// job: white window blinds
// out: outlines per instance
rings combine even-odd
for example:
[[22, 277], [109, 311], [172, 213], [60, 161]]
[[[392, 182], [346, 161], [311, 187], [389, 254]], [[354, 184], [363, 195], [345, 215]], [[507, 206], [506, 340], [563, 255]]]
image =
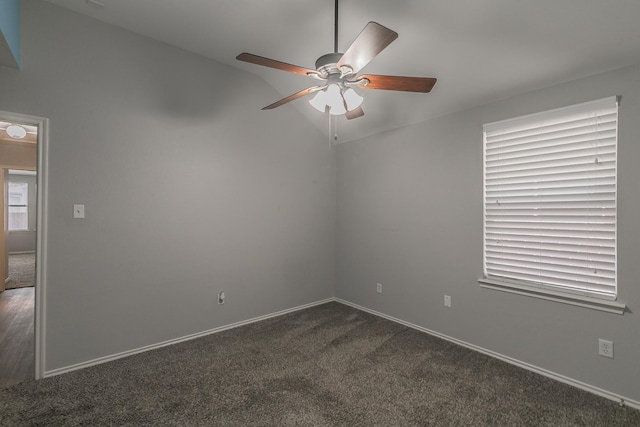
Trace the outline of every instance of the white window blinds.
[[616, 191], [618, 106], [616, 96], [604, 99], [485, 125], [484, 130], [484, 277], [521, 285], [610, 299], [616, 298]]

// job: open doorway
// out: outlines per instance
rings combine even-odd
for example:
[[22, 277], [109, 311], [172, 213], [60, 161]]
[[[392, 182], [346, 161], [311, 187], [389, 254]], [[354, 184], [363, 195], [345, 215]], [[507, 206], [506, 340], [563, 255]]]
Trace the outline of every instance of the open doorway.
[[35, 287], [35, 268], [36, 236], [37, 170], [23, 170], [9, 169], [7, 177], [7, 201], [6, 206], [8, 231], [5, 235], [5, 245], [8, 258], [7, 278], [5, 280], [5, 290]]
[[3, 196], [0, 202], [0, 214], [4, 226], [0, 239], [0, 361], [0, 388], [20, 382], [42, 377], [42, 326], [38, 321], [43, 309], [40, 305], [44, 273], [38, 264], [42, 261], [43, 236], [41, 236], [43, 216], [41, 188], [44, 181], [38, 172], [45, 159], [40, 145], [44, 141], [42, 131], [46, 132], [47, 120], [43, 119], [0, 111], [0, 182]]

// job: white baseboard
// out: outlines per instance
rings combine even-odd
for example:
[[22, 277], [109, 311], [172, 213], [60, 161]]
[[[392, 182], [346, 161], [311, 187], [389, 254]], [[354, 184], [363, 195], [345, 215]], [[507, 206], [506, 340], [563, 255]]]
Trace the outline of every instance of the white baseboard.
[[326, 299], [265, 315], [174, 339], [115, 354], [44, 372], [44, 378], [57, 375], [115, 360], [147, 351], [198, 338], [290, 313], [334, 301], [357, 309], [448, 341], [487, 355], [514, 365], [586, 391], [631, 407], [640, 410], [640, 402], [559, 374], [469, 343], [405, 321], [338, 298]]
[[119, 359], [133, 355], [186, 341], [206, 336], [260, 321], [305, 309], [330, 302], [335, 301], [335, 298], [330, 298], [265, 315], [227, 325], [196, 333], [154, 344], [98, 358], [72, 365], [44, 372], [44, 377], [50, 377], [81, 369]]
[[528, 370], [597, 395], [617, 402], [622, 405], [626, 405], [634, 408], [640, 410], [640, 402], [600, 388], [579, 381], [533, 365], [460, 340], [399, 319], [384, 314], [350, 302], [339, 298], [333, 299], [338, 302], [391, 321], [428, 334], [454, 343]]

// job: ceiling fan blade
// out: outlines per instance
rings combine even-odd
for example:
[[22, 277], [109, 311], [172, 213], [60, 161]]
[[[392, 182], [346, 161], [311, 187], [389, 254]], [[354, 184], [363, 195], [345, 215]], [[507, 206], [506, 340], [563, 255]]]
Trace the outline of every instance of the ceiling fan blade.
[[361, 69], [398, 37], [399, 34], [375, 22], [369, 22], [337, 63], [337, 66], [340, 70], [342, 66], [346, 66], [353, 70], [353, 73], [357, 73]]
[[373, 75], [360, 75], [357, 79], [360, 88], [401, 91], [416, 92], [427, 93], [431, 91], [437, 80], [436, 78], [411, 77], [399, 76]]
[[323, 88], [321, 86], [314, 86], [300, 91], [278, 101], [261, 109], [266, 110], [273, 109], [287, 103]]
[[345, 117], [349, 120], [350, 120], [361, 117], [365, 114], [363, 110], [360, 106], [352, 110], [345, 113]]
[[298, 66], [267, 58], [245, 52], [237, 56], [236, 59], [241, 61], [272, 68], [306, 76], [313, 76], [318, 75], [318, 71]]

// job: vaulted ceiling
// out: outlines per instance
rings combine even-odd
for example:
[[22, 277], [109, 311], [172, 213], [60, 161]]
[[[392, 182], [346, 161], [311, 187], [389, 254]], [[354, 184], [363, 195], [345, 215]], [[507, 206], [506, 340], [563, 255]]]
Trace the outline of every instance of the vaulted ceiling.
[[[340, 5], [339, 50], [344, 51], [369, 21], [375, 21], [398, 32], [400, 37], [361, 71], [366, 73], [437, 77], [438, 83], [430, 94], [359, 90], [364, 97], [365, 116], [348, 122], [342, 117], [337, 121], [341, 141], [347, 141], [563, 82], [640, 62], [640, 0], [398, 0], [341, 0]], [[313, 69], [318, 56], [333, 51], [334, 0], [214, 0], [47, 0], [53, 3], [255, 74], [275, 89], [282, 98], [316, 83], [309, 78], [236, 61], [235, 56], [244, 51]], [[302, 98], [280, 108], [296, 108], [313, 124], [328, 134], [327, 119]], [[258, 109], [277, 100], [257, 97], [246, 101]], [[278, 115], [279, 108], [263, 114]]]

